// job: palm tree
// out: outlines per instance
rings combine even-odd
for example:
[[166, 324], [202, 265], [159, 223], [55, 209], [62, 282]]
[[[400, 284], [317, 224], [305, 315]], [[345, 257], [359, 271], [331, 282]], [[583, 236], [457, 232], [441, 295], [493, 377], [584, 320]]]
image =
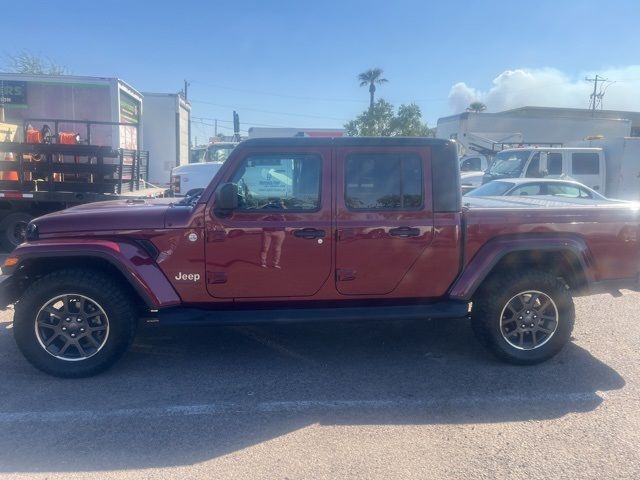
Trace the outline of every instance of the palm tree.
[[373, 68], [359, 74], [358, 79], [360, 82], [360, 87], [364, 86], [369, 85], [370, 101], [370, 111], [374, 110], [373, 109], [374, 103], [374, 97], [376, 89], [376, 84], [379, 85], [389, 81], [381, 75], [383, 75], [383, 70], [379, 68]]
[[466, 110], [472, 112], [480, 113], [481, 112], [485, 111], [487, 108], [485, 104], [479, 101], [473, 101]]

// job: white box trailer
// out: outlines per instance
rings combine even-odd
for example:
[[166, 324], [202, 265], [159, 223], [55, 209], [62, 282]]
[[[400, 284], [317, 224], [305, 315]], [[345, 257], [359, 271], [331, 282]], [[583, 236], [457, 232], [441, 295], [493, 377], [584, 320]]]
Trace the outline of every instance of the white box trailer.
[[179, 94], [156, 93], [143, 92], [144, 109], [143, 120], [143, 148], [149, 151], [150, 158], [149, 173], [149, 182], [155, 185], [162, 186], [168, 185], [173, 167], [189, 164], [190, 112], [191, 108], [189, 103]]
[[582, 141], [573, 143], [572, 146], [579, 147], [596, 147], [603, 149], [606, 165], [606, 195], [611, 198], [616, 198], [636, 201], [640, 201], [640, 137], [620, 137], [614, 138]]
[[598, 117], [598, 111], [593, 116], [588, 112], [583, 115], [565, 113], [556, 109], [526, 108], [496, 113], [483, 113], [467, 112], [438, 119], [436, 137], [456, 140], [460, 147], [460, 155], [470, 155], [476, 153], [491, 155], [505, 147], [512, 147], [519, 144], [560, 147], [570, 142], [579, 141], [594, 135], [601, 135], [609, 138], [629, 136], [631, 132], [632, 120], [623, 117], [619, 118]]
[[[142, 97], [139, 92], [122, 80], [115, 78], [61, 75], [36, 75], [0, 73], [0, 102], [4, 108], [5, 122], [19, 126], [15, 141], [23, 141], [23, 127], [27, 122], [37, 129], [42, 129], [46, 123], [53, 130], [78, 133], [82, 142], [100, 146], [141, 150], [141, 138], [139, 129], [142, 113]], [[131, 124], [122, 126], [102, 125], [98, 122], [110, 122]], [[97, 122], [88, 126], [86, 122]], [[67, 120], [57, 122], [53, 120]]]

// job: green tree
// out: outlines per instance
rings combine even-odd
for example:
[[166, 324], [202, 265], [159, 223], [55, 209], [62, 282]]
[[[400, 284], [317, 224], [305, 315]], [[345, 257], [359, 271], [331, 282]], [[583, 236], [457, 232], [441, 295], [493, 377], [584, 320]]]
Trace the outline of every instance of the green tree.
[[421, 109], [414, 103], [407, 105], [401, 105], [398, 109], [398, 111], [392, 122], [392, 129], [397, 135], [408, 136], [432, 136], [431, 129], [426, 125], [428, 124], [422, 122], [422, 118]]
[[479, 101], [473, 101], [466, 110], [472, 112], [480, 113], [486, 110], [487, 106], [483, 103]]
[[373, 68], [359, 74], [358, 79], [361, 87], [369, 85], [370, 101], [370, 110], [374, 110], [374, 100], [376, 89], [376, 85], [380, 85], [389, 81], [383, 77], [383, 70], [379, 68]]
[[5, 68], [10, 72], [14, 73], [33, 74], [64, 75], [70, 73], [66, 67], [56, 64], [49, 59], [37, 55], [27, 50], [22, 50], [18, 52], [6, 54]]
[[360, 114], [356, 119], [351, 121], [344, 125], [347, 134], [351, 136], [388, 136], [392, 135], [392, 123], [395, 117], [393, 105], [383, 99], [379, 99], [374, 105]]
[[397, 115], [394, 111], [393, 105], [383, 99], [379, 99], [374, 104], [373, 108], [364, 111], [353, 120], [344, 125], [347, 134], [351, 136], [435, 136], [435, 131], [422, 122], [421, 110], [416, 104], [402, 105], [398, 108]]

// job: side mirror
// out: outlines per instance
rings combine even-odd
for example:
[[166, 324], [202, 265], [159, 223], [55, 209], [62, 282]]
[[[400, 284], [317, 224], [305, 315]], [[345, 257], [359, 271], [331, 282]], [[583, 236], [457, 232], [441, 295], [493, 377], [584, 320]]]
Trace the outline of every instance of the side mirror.
[[539, 163], [539, 177], [542, 178], [547, 176], [548, 174], [548, 163], [547, 161], [548, 157], [546, 152], [540, 152]]
[[238, 186], [233, 183], [225, 183], [217, 190], [216, 194], [216, 198], [215, 209], [221, 211], [226, 212], [230, 212], [238, 208], [239, 205], [238, 200]]

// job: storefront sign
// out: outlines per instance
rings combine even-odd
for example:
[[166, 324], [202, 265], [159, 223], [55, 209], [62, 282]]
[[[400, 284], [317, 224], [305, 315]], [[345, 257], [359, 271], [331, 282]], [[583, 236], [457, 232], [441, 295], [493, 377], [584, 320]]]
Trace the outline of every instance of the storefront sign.
[[0, 80], [0, 105], [27, 105], [27, 81], [18, 81]]

